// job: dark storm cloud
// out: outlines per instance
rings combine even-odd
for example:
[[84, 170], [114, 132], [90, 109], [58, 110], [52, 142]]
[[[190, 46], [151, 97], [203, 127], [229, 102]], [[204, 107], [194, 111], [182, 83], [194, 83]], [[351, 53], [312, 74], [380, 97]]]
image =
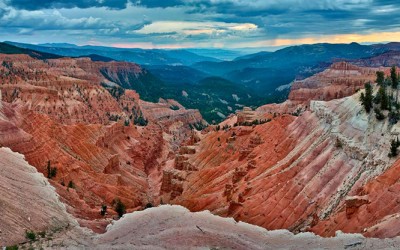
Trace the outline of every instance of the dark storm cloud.
[[81, 0], [77, 1], [57, 0], [6, 0], [7, 5], [19, 9], [32, 10], [36, 10], [53, 8], [57, 9], [58, 8], [76, 8], [74, 7], [80, 8], [101, 7], [105, 7], [113, 9], [125, 9], [128, 3], [128, 0]]

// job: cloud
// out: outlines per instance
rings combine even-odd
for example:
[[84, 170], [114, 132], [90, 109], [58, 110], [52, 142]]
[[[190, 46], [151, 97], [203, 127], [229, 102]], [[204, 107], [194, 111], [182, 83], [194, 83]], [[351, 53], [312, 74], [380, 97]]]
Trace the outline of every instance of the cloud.
[[199, 22], [177, 21], [158, 21], [145, 26], [141, 29], [136, 32], [140, 34], [165, 33], [173, 33], [171, 32], [186, 34], [190, 35], [203, 34], [223, 33], [231, 31], [249, 31], [257, 29], [256, 25], [249, 23], [239, 24], [241, 23], [234, 23], [212, 22]]
[[68, 8], [80, 8], [101, 7], [105, 7], [113, 9], [122, 9], [126, 8], [129, 1], [127, 0], [80, 0], [78, 1], [58, 0], [6, 0], [7, 5], [18, 9], [31, 10], [51, 9]]
[[[76, 1], [54, 0], [45, 1], [31, 0], [0, 0], [0, 36], [9, 40], [39, 42], [67, 42], [83, 44], [94, 41], [101, 44], [133, 44], [151, 47], [198, 46], [211, 47], [283, 46], [289, 44], [308, 43], [314, 41], [338, 42], [347, 41], [352, 37], [356, 41], [365, 41], [370, 38], [374, 42], [380, 37], [368, 35], [386, 33], [381, 39], [397, 39], [397, 36], [388, 36], [400, 31], [400, 2], [393, 0], [320, 0], [316, 1], [304, 0], [149, 0], [84, 0]], [[362, 38], [353, 36], [359, 34]]]
[[50, 11], [36, 11], [18, 10], [10, 8], [5, 8], [4, 13], [0, 20], [0, 26], [5, 27], [9, 29], [14, 28], [24, 29], [27, 30], [31, 29], [36, 30], [56, 30], [79, 29], [83, 30], [88, 29], [93, 29], [103, 27], [105, 25], [100, 18], [87, 17], [75, 18], [67, 18], [63, 16], [60, 12], [56, 10]]
[[151, 8], [160, 8], [175, 7], [184, 5], [184, 1], [176, 0], [154, 0], [138, 0], [134, 2], [137, 5], [139, 5]]

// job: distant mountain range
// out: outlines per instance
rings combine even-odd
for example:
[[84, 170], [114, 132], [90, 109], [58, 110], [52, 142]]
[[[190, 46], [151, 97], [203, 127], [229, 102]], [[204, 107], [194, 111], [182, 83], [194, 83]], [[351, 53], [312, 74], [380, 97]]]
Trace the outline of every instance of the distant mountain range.
[[216, 62], [200, 62], [193, 65], [196, 69], [212, 75], [223, 77], [244, 85], [257, 92], [262, 96], [281, 95], [274, 90], [280, 86], [287, 84], [296, 79], [302, 79], [322, 71], [335, 61], [357, 59], [378, 55], [391, 50], [400, 50], [400, 43], [396, 43], [373, 45], [361, 45], [356, 43], [346, 44], [324, 44], [305, 45], [288, 47], [274, 52], [262, 52], [251, 55], [242, 56], [232, 61]]
[[[38, 59], [46, 59], [57, 58], [61, 56], [76, 57], [89, 57], [94, 61], [125, 61], [140, 64], [149, 71], [145, 79], [139, 79], [143, 84], [130, 83], [130, 77], [119, 77], [121, 86], [127, 88], [141, 87], [135, 90], [146, 100], [156, 101], [160, 98], [170, 98], [178, 101], [188, 108], [198, 108], [206, 120], [218, 122], [228, 115], [245, 106], [256, 107], [263, 104], [275, 102], [282, 102], [287, 99], [291, 83], [297, 79], [303, 79], [324, 70], [334, 62], [341, 61], [355, 61], [365, 59], [363, 63], [368, 65], [368, 58], [400, 50], [400, 43], [361, 45], [356, 43], [346, 44], [329, 44], [325, 43], [308, 45], [293, 46], [281, 49], [274, 52], [261, 52], [245, 55], [241, 52], [232, 50], [208, 49], [181, 49], [177, 50], [143, 49], [126, 49], [97, 46], [79, 46], [72, 44], [52, 44], [52, 43], [36, 45], [8, 42], [0, 45], [0, 53], [19, 53], [28, 54]], [[220, 60], [224, 58], [229, 58], [229, 60]]]
[[198, 62], [207, 61], [218, 62], [222, 60], [211, 57], [202, 56], [186, 50], [174, 50], [146, 49], [139, 49], [137, 48], [131, 49], [97, 46], [79, 46], [71, 44], [50, 44], [34, 45], [30, 44], [11, 42], [6, 42], [6, 43], [23, 48], [49, 53], [65, 56], [77, 57], [90, 55], [93, 54], [114, 59], [120, 61], [133, 62], [142, 65], [190, 65]]
[[61, 56], [49, 53], [43, 52], [41, 52], [34, 50], [18, 47], [12, 45], [7, 43], [0, 43], [0, 53], [3, 54], [26, 54], [32, 57], [33, 58], [42, 60], [45, 59], [55, 59], [63, 57]]

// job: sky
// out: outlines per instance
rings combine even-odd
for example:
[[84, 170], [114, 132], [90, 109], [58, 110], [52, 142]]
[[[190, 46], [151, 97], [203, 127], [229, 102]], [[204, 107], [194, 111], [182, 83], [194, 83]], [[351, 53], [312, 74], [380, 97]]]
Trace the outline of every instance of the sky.
[[261, 48], [270, 49], [299, 44], [307, 44], [324, 42], [335, 43], [348, 43], [352, 42], [369, 43], [400, 41], [400, 1], [396, 0], [184, 0], [71, 0], [0, 0], [0, 40], [30, 43], [71, 43], [81, 45], [97, 45], [132, 48]]

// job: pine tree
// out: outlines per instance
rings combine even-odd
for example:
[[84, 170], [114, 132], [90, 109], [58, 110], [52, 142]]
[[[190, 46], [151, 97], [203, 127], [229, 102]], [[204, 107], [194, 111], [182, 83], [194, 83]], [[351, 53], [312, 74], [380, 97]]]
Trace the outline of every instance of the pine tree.
[[368, 114], [373, 106], [372, 101], [373, 103], [372, 88], [372, 87], [370, 83], [366, 83], [368, 84], [365, 84], [365, 94], [363, 93], [361, 93], [360, 100], [365, 109]]
[[117, 213], [120, 216], [118, 217], [122, 217], [126, 212], [126, 208], [125, 206], [120, 199], [116, 198], [113, 203], [114, 203], [114, 208]]
[[377, 71], [376, 73], [377, 79], [376, 77], [376, 81], [378, 85], [382, 85], [384, 82], [384, 72], [380, 71]]
[[50, 159], [47, 163], [47, 175], [48, 179], [51, 179], [57, 175], [57, 168], [55, 167], [51, 167]]
[[51, 170], [50, 159], [47, 164], [47, 176], [50, 180], [51, 178]]
[[100, 215], [101, 213], [102, 217], [103, 215], [104, 217], [107, 212], [107, 205], [103, 204], [101, 207]]
[[393, 139], [392, 138], [391, 143], [389, 157], [394, 157], [398, 155], [397, 149], [399, 146], [397, 141]]
[[392, 67], [390, 71], [391, 85], [393, 90], [396, 90], [396, 104], [398, 101], [398, 76], [396, 70], [396, 66], [392, 66]]
[[375, 108], [374, 111], [377, 119], [380, 120], [380, 121], [385, 119], [385, 116], [384, 115], [379, 108]]
[[380, 108], [383, 110], [388, 110], [388, 104], [389, 100], [387, 95], [386, 92], [386, 87], [383, 85], [382, 84], [378, 91], [378, 95], [380, 100]]

